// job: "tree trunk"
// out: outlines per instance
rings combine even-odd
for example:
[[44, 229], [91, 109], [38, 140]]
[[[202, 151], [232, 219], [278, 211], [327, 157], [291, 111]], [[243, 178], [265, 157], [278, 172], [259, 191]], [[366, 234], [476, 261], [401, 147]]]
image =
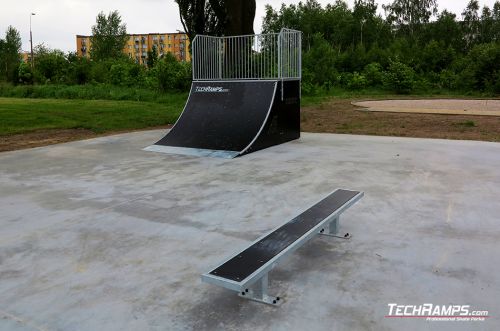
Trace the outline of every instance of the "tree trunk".
[[227, 15], [226, 20], [225, 35], [241, 35], [254, 34], [253, 24], [255, 16], [256, 6], [255, 0], [244, 0], [246, 1], [238, 0], [225, 0], [226, 14]]

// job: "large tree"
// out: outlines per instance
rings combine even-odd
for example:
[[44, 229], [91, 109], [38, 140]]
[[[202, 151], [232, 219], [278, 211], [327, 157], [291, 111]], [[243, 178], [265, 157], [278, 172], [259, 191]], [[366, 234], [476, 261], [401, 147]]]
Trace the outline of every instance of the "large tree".
[[92, 30], [90, 54], [92, 59], [99, 60], [118, 58], [123, 57], [123, 49], [128, 38], [126, 30], [126, 25], [122, 23], [121, 17], [118, 11], [112, 11], [106, 16], [103, 11], [99, 13], [96, 19], [96, 24], [92, 26]]
[[176, 0], [179, 7], [180, 18], [184, 28], [190, 40], [193, 40], [197, 34], [223, 36], [249, 34], [254, 34], [253, 23], [255, 16], [256, 5], [254, 0], [243, 1], [239, 0]]
[[492, 31], [493, 29], [493, 37], [494, 41], [499, 42], [500, 40], [500, 1], [496, 1], [493, 7], [492, 15], [493, 17], [493, 22], [494, 20]]
[[470, 49], [480, 38], [480, 21], [479, 10], [480, 8], [478, 0], [471, 0], [467, 5], [467, 6], [462, 13], [463, 36], [467, 47]]
[[438, 11], [437, 6], [437, 0], [394, 0], [391, 4], [382, 6], [386, 12], [387, 18], [388, 21], [393, 24], [401, 31], [407, 31], [410, 36], [414, 37], [415, 33], [424, 23], [428, 23], [431, 17], [437, 14]]
[[459, 23], [456, 19], [456, 15], [446, 10], [444, 10], [439, 14], [438, 19], [434, 22], [430, 24], [427, 30], [428, 34], [427, 39], [428, 41], [435, 40], [444, 43], [445, 46], [452, 46], [456, 50], [461, 50], [463, 47], [462, 33], [461, 28]]
[[6, 29], [5, 39], [0, 39], [0, 79], [4, 79], [8, 81], [15, 82], [17, 76], [17, 72], [20, 62], [20, 55], [22, 43], [21, 42], [21, 38], [18, 30], [11, 26]]

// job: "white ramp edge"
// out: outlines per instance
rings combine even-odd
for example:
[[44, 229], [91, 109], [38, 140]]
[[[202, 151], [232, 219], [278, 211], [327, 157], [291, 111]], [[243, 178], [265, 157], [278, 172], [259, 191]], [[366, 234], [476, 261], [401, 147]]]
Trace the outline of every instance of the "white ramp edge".
[[237, 151], [216, 150], [206, 149], [179, 147], [168, 146], [156, 145], [152, 145], [142, 149], [147, 151], [163, 153], [170, 154], [185, 155], [189, 156], [208, 157], [220, 158], [231, 159], [237, 157], [241, 153]]

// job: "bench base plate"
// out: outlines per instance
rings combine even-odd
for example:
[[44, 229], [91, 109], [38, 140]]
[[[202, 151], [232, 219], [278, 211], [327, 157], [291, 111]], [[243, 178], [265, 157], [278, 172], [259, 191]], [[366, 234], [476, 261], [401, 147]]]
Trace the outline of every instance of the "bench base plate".
[[270, 296], [267, 294], [268, 284], [268, 275], [267, 273], [261, 277], [258, 281], [249, 288], [239, 293], [240, 297], [254, 301], [267, 304], [274, 306], [279, 306], [283, 300], [279, 297]]
[[258, 302], [263, 303], [274, 306], [280, 306], [283, 301], [280, 297], [275, 297], [267, 295], [260, 297], [255, 296], [252, 290], [247, 291], [244, 295], [243, 292], [238, 294], [238, 296], [246, 299]]

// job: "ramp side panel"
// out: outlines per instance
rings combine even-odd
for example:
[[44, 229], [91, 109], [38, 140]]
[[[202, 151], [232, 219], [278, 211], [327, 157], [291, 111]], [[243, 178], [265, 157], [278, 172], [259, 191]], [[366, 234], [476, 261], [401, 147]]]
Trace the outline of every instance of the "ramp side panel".
[[212, 151], [227, 151], [242, 152], [254, 139], [260, 130], [270, 111], [274, 94], [276, 90], [277, 81], [241, 81], [239, 82], [193, 82], [189, 98], [182, 114], [174, 126], [166, 136], [154, 145], [212, 150]]
[[271, 112], [263, 128], [255, 141], [244, 153], [248, 153], [266, 148], [272, 146], [280, 144], [300, 138], [300, 90], [301, 88], [299, 80], [288, 80], [286, 81], [278, 81], [276, 92]]

